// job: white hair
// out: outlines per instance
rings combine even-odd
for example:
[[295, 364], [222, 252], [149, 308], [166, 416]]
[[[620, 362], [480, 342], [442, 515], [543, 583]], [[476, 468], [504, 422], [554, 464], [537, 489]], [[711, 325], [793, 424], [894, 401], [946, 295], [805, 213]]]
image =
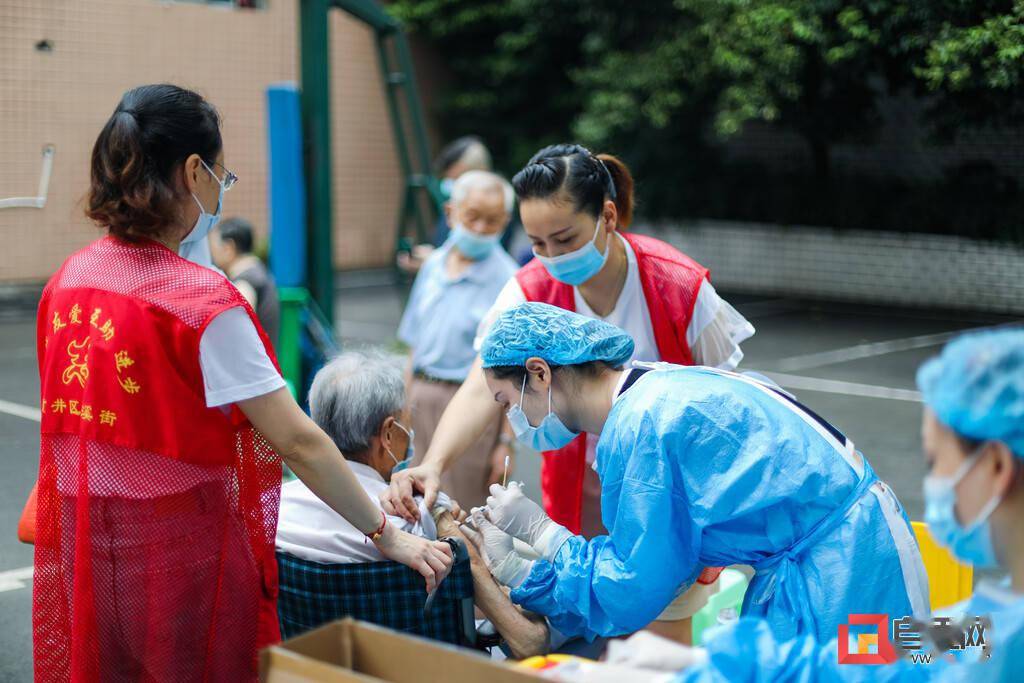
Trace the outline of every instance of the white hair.
[[340, 355], [325, 365], [315, 376], [309, 394], [311, 416], [316, 423], [334, 442], [346, 457], [365, 453], [370, 447], [371, 438], [377, 434], [386, 418], [399, 415], [405, 402], [405, 391], [401, 361], [396, 357], [373, 350], [363, 352], [349, 351]]
[[486, 146], [481, 141], [473, 141], [465, 150], [458, 160], [460, 162], [469, 169], [489, 171], [492, 167], [492, 162], [490, 154]]
[[496, 188], [502, 191], [506, 213], [510, 216], [514, 208], [515, 194], [512, 185], [503, 177], [493, 172], [480, 170], [472, 170], [464, 173], [455, 180], [451, 192], [451, 202], [454, 206], [458, 206], [472, 190]]

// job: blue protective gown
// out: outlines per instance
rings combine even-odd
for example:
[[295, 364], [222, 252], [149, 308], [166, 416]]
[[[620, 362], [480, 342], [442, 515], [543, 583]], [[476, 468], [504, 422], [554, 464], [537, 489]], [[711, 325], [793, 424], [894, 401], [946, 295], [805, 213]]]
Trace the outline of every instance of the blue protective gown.
[[910, 683], [920, 681], [979, 683], [987, 682], [1017, 683], [1024, 680], [1024, 596], [993, 597], [993, 592], [980, 585], [974, 596], [962, 605], [943, 612], [970, 617], [991, 615], [992, 627], [986, 630], [986, 639], [992, 657], [983, 662], [977, 649], [966, 650], [960, 660], [952, 663], [938, 657], [929, 665], [917, 664], [905, 659], [886, 665], [839, 665], [836, 639], [822, 645], [807, 635], [786, 641], [778, 640], [764, 621], [743, 618], [735, 626], [723, 627], [707, 635], [706, 642], [709, 658], [706, 664], [681, 672], [678, 683], [744, 682], [775, 683], [788, 682], [837, 681]]
[[751, 565], [758, 570], [746, 594], [742, 613], [764, 617], [781, 640], [806, 632], [823, 641], [832, 638], [850, 613], [927, 614], [927, 583], [920, 555], [902, 507], [844, 436], [759, 382], [707, 368], [672, 366], [647, 373], [615, 401], [597, 445], [596, 468], [602, 481], [602, 520], [610, 534], [588, 541], [578, 535], [563, 543], [552, 562], [538, 561], [523, 584], [512, 592], [512, 599], [529, 610], [545, 615], [560, 632], [589, 638], [634, 632], [652, 621], [680, 591], [689, 587], [704, 566]]

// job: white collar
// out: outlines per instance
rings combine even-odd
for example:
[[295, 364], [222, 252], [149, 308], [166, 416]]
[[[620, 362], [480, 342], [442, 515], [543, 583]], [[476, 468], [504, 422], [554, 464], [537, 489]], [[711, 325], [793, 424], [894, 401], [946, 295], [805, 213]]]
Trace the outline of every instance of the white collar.
[[372, 479], [384, 483], [386, 482], [378, 471], [366, 464], [352, 460], [348, 460], [348, 463], [353, 472], [359, 477]]

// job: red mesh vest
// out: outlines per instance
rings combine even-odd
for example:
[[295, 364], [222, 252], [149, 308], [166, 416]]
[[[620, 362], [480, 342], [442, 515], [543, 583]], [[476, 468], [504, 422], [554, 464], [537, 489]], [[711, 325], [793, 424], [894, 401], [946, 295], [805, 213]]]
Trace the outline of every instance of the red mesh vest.
[[39, 306], [37, 331], [42, 417], [33, 606], [35, 680], [256, 681], [258, 648], [279, 640], [275, 603], [277, 582], [273, 550], [281, 481], [280, 459], [235, 407], [229, 412], [206, 407], [198, 344], [206, 325], [220, 312], [240, 305], [247, 310], [273, 359], [273, 352], [253, 313], [236, 289], [222, 276], [187, 261], [155, 242], [130, 244], [108, 236], [71, 256], [46, 286]]

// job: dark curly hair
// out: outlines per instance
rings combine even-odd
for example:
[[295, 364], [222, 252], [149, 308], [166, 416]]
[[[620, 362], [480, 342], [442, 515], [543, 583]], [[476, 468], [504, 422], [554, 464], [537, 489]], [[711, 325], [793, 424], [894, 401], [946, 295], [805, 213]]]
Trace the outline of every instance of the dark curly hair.
[[180, 195], [173, 175], [188, 156], [197, 154], [212, 167], [222, 147], [219, 116], [215, 108], [196, 92], [168, 84], [139, 86], [126, 92], [96, 140], [91, 155], [91, 185], [88, 195], [86, 215], [114, 235], [128, 239], [138, 236], [155, 236], [176, 218], [174, 206]]

